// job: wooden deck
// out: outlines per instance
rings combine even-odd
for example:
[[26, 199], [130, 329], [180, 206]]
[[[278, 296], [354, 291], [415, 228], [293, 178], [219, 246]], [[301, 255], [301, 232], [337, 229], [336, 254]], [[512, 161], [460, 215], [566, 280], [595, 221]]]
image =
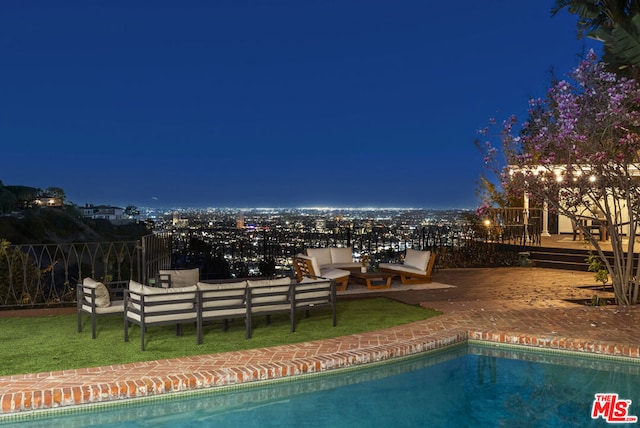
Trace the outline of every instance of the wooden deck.
[[[583, 250], [587, 251], [596, 249], [589, 243], [577, 239], [574, 241], [571, 234], [562, 234], [560, 235], [552, 235], [547, 237], [543, 236], [541, 238], [541, 243], [538, 247], [549, 248], [569, 249], [576, 250]], [[611, 251], [612, 247], [610, 241], [600, 241], [601, 248], [605, 251]], [[635, 244], [634, 253], [640, 253], [640, 241]], [[626, 245], [627, 241], [625, 238], [622, 242]]]

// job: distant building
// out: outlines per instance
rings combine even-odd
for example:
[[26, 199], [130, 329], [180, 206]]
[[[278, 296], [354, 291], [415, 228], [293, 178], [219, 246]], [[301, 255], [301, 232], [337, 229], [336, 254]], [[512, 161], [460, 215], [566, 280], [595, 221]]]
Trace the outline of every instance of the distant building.
[[63, 205], [63, 199], [59, 197], [53, 197], [43, 196], [35, 199], [34, 200], [34, 205], [40, 207], [62, 207]]
[[124, 208], [103, 205], [95, 206], [91, 204], [87, 204], [86, 206], [79, 209], [83, 217], [87, 218], [96, 219], [105, 219], [111, 221], [118, 221], [123, 220], [124, 212]]
[[188, 219], [186, 218], [181, 218], [179, 213], [178, 212], [174, 212], [172, 218], [172, 222], [173, 226], [180, 227], [186, 227], [188, 224]]

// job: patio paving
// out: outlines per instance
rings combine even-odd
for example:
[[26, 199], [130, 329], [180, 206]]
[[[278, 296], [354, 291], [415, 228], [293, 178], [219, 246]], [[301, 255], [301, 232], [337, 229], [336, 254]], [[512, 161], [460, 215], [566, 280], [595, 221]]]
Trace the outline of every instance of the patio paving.
[[348, 295], [339, 298], [359, 298], [379, 294], [411, 304], [419, 304], [442, 311], [443, 315], [431, 319], [389, 329], [328, 340], [254, 350], [68, 371], [0, 377], [0, 415], [138, 397], [267, 379], [332, 369], [407, 355], [462, 341], [469, 338], [499, 342], [640, 358], [640, 307], [590, 306], [572, 303], [567, 300], [590, 299], [594, 294], [604, 298], [612, 295], [597, 286], [592, 273], [536, 268], [496, 268], [492, 269], [450, 269], [433, 272], [434, 281], [453, 285], [457, 287], [429, 290], [395, 291], [383, 293], [370, 292], [365, 295]]

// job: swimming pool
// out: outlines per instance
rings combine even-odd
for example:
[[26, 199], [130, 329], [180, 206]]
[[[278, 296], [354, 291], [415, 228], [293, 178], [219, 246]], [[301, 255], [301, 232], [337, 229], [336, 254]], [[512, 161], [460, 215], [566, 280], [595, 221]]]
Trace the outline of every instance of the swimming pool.
[[600, 407], [598, 420], [591, 417], [595, 393], [616, 393], [620, 400], [631, 400], [628, 416], [640, 415], [640, 364], [634, 361], [608, 357], [602, 358], [566, 352], [534, 351], [520, 347], [493, 346], [471, 343], [389, 363], [371, 365], [367, 368], [349, 369], [321, 375], [312, 375], [294, 380], [270, 382], [259, 386], [246, 386], [166, 397], [99, 406], [59, 414], [52, 412], [47, 416], [33, 415], [25, 420], [11, 418], [6, 421], [18, 427], [82, 427], [86, 426], [121, 427], [184, 427], [188, 426], [245, 427], [358, 427], [405, 427], [428, 426], [432, 427], [503, 426], [534, 427], [607, 426], [604, 409]]

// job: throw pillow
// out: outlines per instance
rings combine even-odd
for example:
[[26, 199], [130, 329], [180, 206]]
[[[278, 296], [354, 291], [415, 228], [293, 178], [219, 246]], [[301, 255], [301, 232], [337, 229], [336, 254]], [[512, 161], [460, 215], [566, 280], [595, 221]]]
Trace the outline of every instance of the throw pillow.
[[95, 289], [95, 303], [96, 307], [103, 308], [108, 307], [111, 305], [109, 292], [105, 285], [102, 282], [96, 281], [93, 279], [88, 277], [83, 280], [83, 285]]

